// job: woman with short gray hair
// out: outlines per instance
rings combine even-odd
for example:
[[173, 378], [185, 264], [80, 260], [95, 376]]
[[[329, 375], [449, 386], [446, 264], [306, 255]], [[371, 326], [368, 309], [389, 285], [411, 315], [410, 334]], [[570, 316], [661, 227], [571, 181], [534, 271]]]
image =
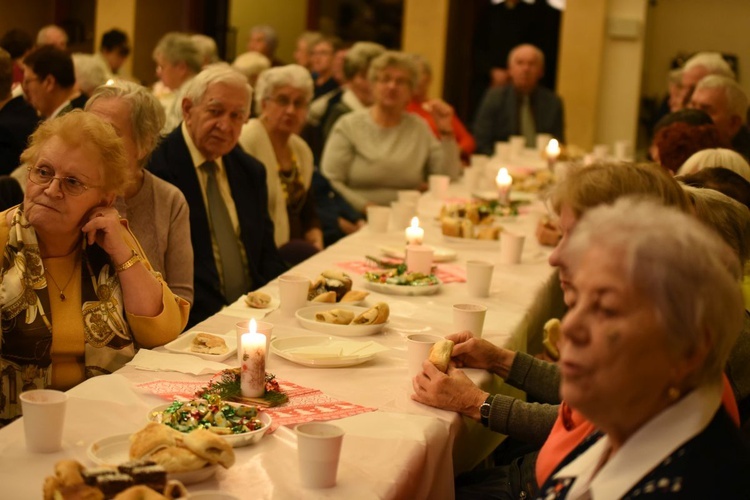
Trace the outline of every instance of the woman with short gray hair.
[[736, 255], [712, 231], [690, 216], [652, 202], [621, 200], [610, 206], [597, 207], [584, 215], [560, 255], [570, 269], [576, 297], [562, 324], [560, 397], [598, 428], [567, 456], [539, 491], [539, 498], [630, 498], [653, 490], [684, 498], [747, 498], [750, 487], [750, 451], [721, 404], [723, 370], [743, 322], [744, 307], [738, 281], [742, 269]]
[[118, 81], [112, 84], [98, 87], [86, 104], [85, 110], [97, 116], [112, 125], [122, 140], [128, 162], [127, 175], [129, 181], [121, 197], [117, 198], [115, 205], [120, 215], [128, 220], [130, 228], [136, 236], [155, 271], [159, 272], [174, 293], [192, 303], [193, 299], [193, 246], [184, 243], [190, 241], [189, 209], [185, 198], [181, 191], [171, 184], [153, 175], [144, 168], [151, 154], [159, 142], [159, 134], [164, 122], [164, 112], [158, 100], [143, 87], [132, 82]]
[[313, 81], [308, 71], [300, 65], [289, 65], [272, 68], [262, 73], [257, 83], [256, 102], [261, 114], [259, 119], [251, 119], [243, 128], [239, 141], [244, 150], [262, 162], [267, 171], [268, 209], [274, 224], [275, 242], [285, 260], [292, 265], [300, 262], [323, 248], [323, 236], [313, 197], [310, 189], [313, 172], [313, 157], [310, 148], [298, 134], [304, 124], [309, 104], [313, 95]]
[[452, 128], [453, 109], [441, 101], [434, 102], [430, 108], [440, 132], [440, 140], [434, 137], [424, 120], [406, 111], [417, 83], [418, 72], [415, 64], [409, 56], [401, 52], [386, 51], [371, 62], [368, 77], [373, 86], [374, 103], [370, 108], [350, 113], [339, 119], [330, 134], [322, 155], [321, 169], [336, 190], [357, 210], [364, 212], [368, 205], [386, 205], [395, 200], [399, 189], [425, 189], [427, 176], [431, 174], [446, 174], [455, 180], [460, 173], [459, 151]]
[[172, 131], [182, 121], [182, 99], [188, 83], [196, 74], [200, 72], [203, 65], [203, 58], [198, 48], [189, 35], [177, 32], [170, 32], [161, 38], [153, 52], [152, 56], [157, 65], [156, 71], [161, 83], [172, 92], [160, 97], [160, 101], [164, 107], [166, 114], [166, 121], [161, 133], [165, 135]]

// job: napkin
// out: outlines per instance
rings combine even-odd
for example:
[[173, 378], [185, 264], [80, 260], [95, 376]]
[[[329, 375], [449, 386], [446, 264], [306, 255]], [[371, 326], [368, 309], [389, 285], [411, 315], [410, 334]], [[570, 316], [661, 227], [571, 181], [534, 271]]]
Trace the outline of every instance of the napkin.
[[216, 362], [202, 359], [196, 356], [185, 354], [161, 353], [146, 349], [140, 349], [136, 355], [127, 365], [132, 366], [138, 369], [152, 371], [173, 371], [183, 373], [196, 375], [211, 374], [216, 373], [227, 368], [226, 364]]
[[363, 342], [341, 340], [332, 342], [322, 345], [312, 345], [286, 349], [286, 353], [299, 357], [311, 359], [354, 357], [358, 357], [369, 356], [389, 349], [373, 341]]

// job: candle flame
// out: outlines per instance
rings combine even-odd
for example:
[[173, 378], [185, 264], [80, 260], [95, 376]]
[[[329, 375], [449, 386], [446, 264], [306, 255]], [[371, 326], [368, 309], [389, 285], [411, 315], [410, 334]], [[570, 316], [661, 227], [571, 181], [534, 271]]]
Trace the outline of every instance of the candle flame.
[[498, 171], [498, 173], [496, 177], [496, 183], [506, 185], [512, 183], [512, 178], [509, 174], [507, 168], [503, 167]]
[[416, 216], [411, 219], [411, 227], [419, 227], [419, 220]]
[[548, 155], [557, 155], [561, 152], [560, 151], [559, 143], [557, 139], [551, 139], [548, 144], [546, 148], [546, 151]]
[[251, 318], [250, 322], [249, 320], [249, 332], [255, 334], [257, 331], [257, 323], [255, 319], [254, 318]]

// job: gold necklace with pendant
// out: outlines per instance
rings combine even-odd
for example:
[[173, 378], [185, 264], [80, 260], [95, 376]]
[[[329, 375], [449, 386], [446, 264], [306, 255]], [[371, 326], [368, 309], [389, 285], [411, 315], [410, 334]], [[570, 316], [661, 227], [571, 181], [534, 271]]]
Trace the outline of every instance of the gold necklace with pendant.
[[77, 268], [78, 259], [76, 257], [76, 261], [74, 267], [68, 279], [63, 287], [61, 288], [56, 281], [51, 272], [47, 268], [46, 274], [52, 281], [54, 285], [58, 288], [59, 296], [60, 300], [64, 302], [66, 299], [64, 292], [65, 290], [72, 280], [72, 279], [76, 272]]

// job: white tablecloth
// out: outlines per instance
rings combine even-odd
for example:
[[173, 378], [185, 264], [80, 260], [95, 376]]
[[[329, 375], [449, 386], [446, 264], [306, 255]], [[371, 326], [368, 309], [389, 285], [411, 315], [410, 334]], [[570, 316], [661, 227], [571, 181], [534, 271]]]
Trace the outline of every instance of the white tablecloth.
[[[229, 470], [220, 470], [215, 478], [189, 487], [190, 491], [221, 489], [245, 498], [285, 498], [453, 498], [453, 471], [466, 470], [481, 460], [498, 438], [473, 422], [469, 422], [455, 414], [419, 404], [411, 400], [411, 382], [407, 375], [405, 335], [416, 332], [451, 334], [451, 305], [464, 301], [488, 305], [484, 337], [496, 343], [526, 350], [528, 316], [539, 290], [547, 285], [551, 272], [546, 260], [550, 250], [540, 247], [533, 236], [535, 224], [544, 207], [535, 203], [527, 213], [503, 223], [506, 229], [527, 234], [521, 265], [495, 265], [490, 298], [482, 299], [469, 298], [466, 283], [446, 284], [438, 295], [423, 297], [401, 297], [370, 294], [367, 302], [387, 301], [391, 307], [391, 323], [384, 333], [365, 338], [390, 348], [365, 364], [347, 368], [306, 368], [271, 354], [267, 368], [281, 379], [320, 390], [328, 396], [379, 410], [335, 421], [346, 430], [336, 488], [321, 491], [303, 490], [299, 484], [294, 432], [283, 426], [255, 445], [237, 449], [237, 464]], [[95, 440], [111, 435], [135, 432], [146, 423], [147, 410], [165, 401], [134, 386], [152, 380], [208, 380], [208, 376], [200, 377], [173, 372], [149, 372], [126, 367], [115, 374], [91, 379], [71, 390], [66, 419], [63, 451], [48, 455], [30, 454], [25, 450], [22, 419], [0, 431], [0, 498], [21, 499], [40, 497], [44, 476], [52, 474], [54, 462], [65, 457], [76, 458], [89, 467], [94, 464], [86, 457], [86, 449]], [[404, 238], [403, 230], [377, 235], [365, 228], [296, 267], [293, 272], [311, 278], [343, 261], [351, 261], [378, 254], [378, 244], [402, 245]], [[468, 259], [497, 261], [499, 244], [449, 243], [443, 240], [438, 224], [429, 218], [423, 221], [425, 244], [455, 249], [458, 259], [448, 264], [463, 266]], [[275, 325], [274, 333], [278, 338], [316, 334], [300, 327], [294, 318], [284, 318], [278, 310], [264, 318]], [[240, 318], [230, 312], [214, 316], [200, 325], [198, 329], [220, 333], [228, 332]], [[469, 370], [469, 375], [482, 386], [488, 387], [497, 382], [485, 372]], [[420, 214], [431, 213], [440, 203], [425, 196], [420, 205]], [[279, 297], [276, 281], [264, 288], [273, 297]], [[362, 277], [353, 275], [355, 289], [365, 289]], [[463, 194], [460, 186], [451, 186], [451, 196]], [[226, 361], [229, 367], [237, 364], [233, 357]]]

